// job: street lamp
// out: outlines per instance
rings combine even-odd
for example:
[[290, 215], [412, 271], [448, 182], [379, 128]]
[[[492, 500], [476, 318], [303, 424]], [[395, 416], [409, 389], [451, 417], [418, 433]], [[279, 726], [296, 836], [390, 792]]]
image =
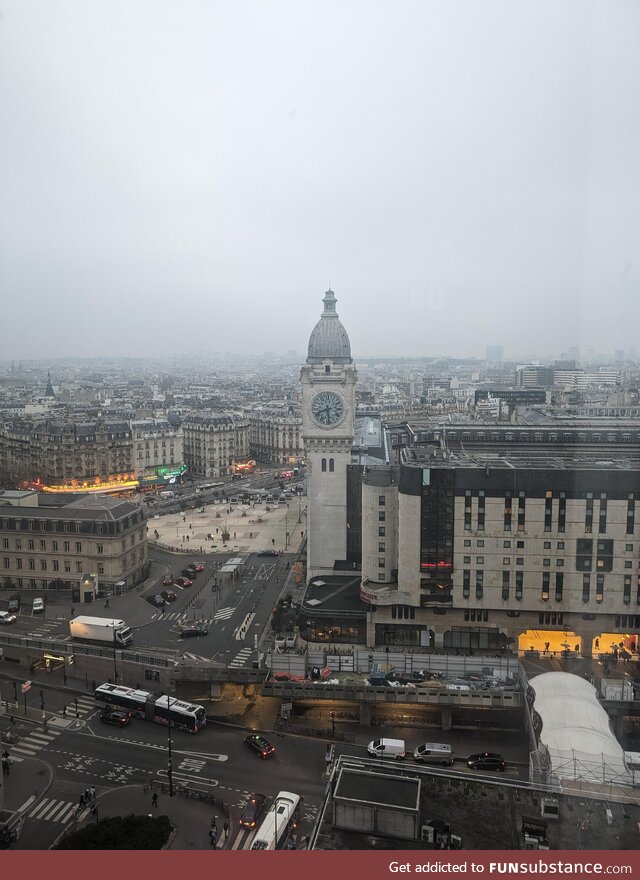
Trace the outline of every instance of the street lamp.
[[171, 727], [170, 709], [171, 703], [171, 697], [167, 694], [167, 716], [168, 738], [168, 770], [167, 774], [169, 783], [169, 797], [173, 797], [173, 785], [172, 762], [172, 750]]

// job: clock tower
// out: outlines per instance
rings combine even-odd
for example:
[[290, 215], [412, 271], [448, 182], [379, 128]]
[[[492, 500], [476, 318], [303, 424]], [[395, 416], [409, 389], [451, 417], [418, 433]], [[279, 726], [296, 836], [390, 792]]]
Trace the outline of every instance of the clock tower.
[[355, 386], [357, 375], [351, 356], [350, 340], [336, 313], [336, 297], [331, 289], [324, 296], [324, 310], [310, 337], [306, 363], [301, 369], [303, 437], [307, 469], [308, 516], [307, 525], [307, 577], [333, 573], [335, 561], [345, 561], [347, 554], [347, 467], [350, 463], [355, 430]]

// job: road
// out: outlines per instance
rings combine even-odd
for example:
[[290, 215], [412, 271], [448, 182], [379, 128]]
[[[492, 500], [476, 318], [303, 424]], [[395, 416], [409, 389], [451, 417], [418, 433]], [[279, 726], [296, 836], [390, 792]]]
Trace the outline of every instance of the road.
[[[166, 728], [136, 719], [126, 728], [118, 729], [101, 724], [97, 714], [87, 714], [81, 730], [62, 730], [32, 756], [48, 764], [54, 772], [54, 782], [45, 794], [53, 809], [51, 817], [39, 818], [40, 806], [26, 808], [27, 819], [19, 842], [22, 849], [43, 849], [51, 845], [71, 818], [73, 808], [88, 785], [96, 785], [99, 795], [107, 789], [148, 783], [150, 779], [167, 780], [168, 753]], [[281, 790], [293, 791], [304, 797], [304, 809], [299, 829], [301, 836], [310, 833], [324, 794], [324, 743], [275, 735], [270, 738], [277, 750], [268, 760], [262, 760], [243, 745], [244, 731], [211, 725], [196, 736], [172, 731], [173, 783], [186, 782], [211, 791], [231, 808], [232, 828], [237, 830], [237, 821], [250, 792], [258, 791], [272, 798]], [[245, 831], [239, 834], [238, 846], [245, 849], [251, 844]], [[20, 764], [17, 758], [13, 773], [20, 773]]]

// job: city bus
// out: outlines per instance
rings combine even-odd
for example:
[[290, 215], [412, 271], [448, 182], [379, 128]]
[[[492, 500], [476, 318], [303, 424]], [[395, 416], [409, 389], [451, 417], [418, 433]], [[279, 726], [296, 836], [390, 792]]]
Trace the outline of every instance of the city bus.
[[297, 794], [281, 790], [278, 794], [256, 833], [251, 848], [253, 850], [271, 850], [283, 848], [289, 835], [297, 825], [302, 804], [302, 798]]
[[158, 696], [149, 692], [127, 687], [106, 683], [97, 687], [94, 692], [95, 701], [105, 706], [109, 705], [127, 710], [137, 718], [149, 720], [193, 733], [200, 731], [206, 725], [206, 716], [204, 708], [200, 705], [187, 702], [166, 695]]

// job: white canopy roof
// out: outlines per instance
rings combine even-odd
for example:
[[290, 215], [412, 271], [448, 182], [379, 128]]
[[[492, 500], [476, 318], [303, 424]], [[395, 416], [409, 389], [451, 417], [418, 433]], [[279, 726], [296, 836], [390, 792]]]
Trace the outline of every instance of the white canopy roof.
[[534, 709], [543, 721], [539, 741], [548, 748], [554, 775], [561, 779], [584, 780], [601, 783], [612, 782], [631, 784], [632, 780], [624, 762], [624, 752], [611, 730], [608, 716], [598, 701], [596, 689], [586, 680], [576, 675], [562, 672], [548, 672], [529, 680], [535, 695]]

